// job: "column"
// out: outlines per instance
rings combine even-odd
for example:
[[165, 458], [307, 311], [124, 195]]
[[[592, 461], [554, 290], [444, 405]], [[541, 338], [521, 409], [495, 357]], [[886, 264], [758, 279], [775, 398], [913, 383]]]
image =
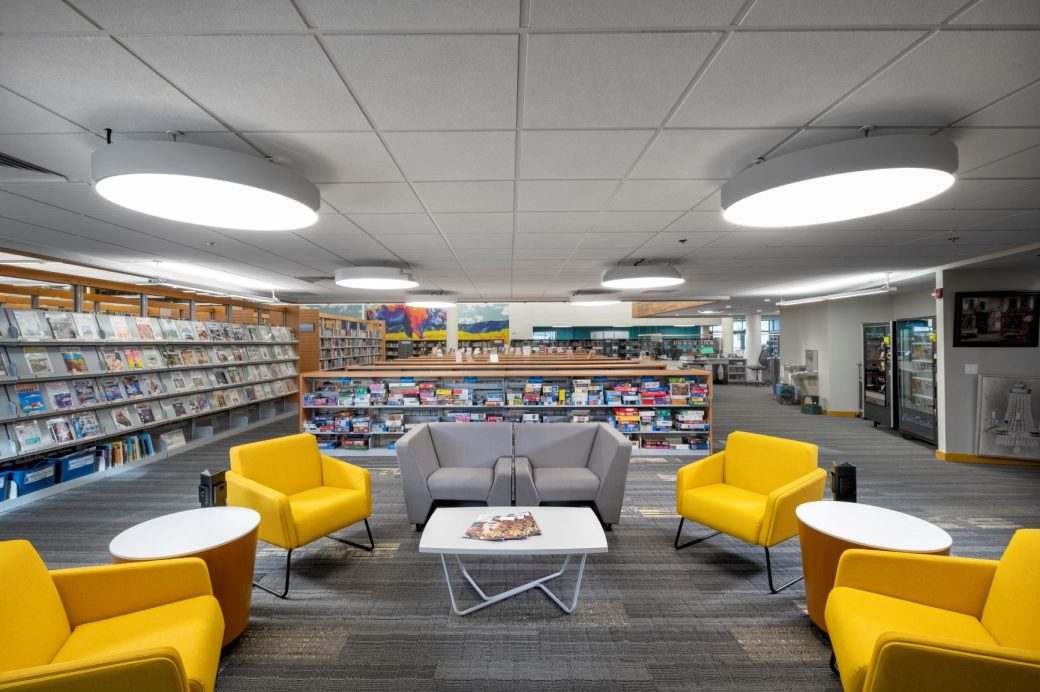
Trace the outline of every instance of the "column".
[[734, 353], [734, 336], [733, 317], [723, 317], [721, 321], [722, 341], [722, 354]]
[[458, 333], [458, 306], [446, 308], [446, 347], [449, 351], [453, 349], [457, 350], [459, 346]]
[[761, 323], [761, 315], [756, 314], [746, 316], [745, 355], [749, 364], [757, 364], [759, 354], [762, 348]]

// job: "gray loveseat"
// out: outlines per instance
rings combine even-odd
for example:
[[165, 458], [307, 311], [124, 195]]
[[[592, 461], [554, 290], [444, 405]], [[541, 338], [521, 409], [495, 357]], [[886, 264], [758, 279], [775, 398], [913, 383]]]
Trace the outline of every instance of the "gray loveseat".
[[418, 426], [401, 438], [396, 445], [409, 522], [421, 527], [427, 519], [435, 501], [459, 502], [476, 501], [498, 506], [534, 506], [545, 503], [571, 503], [590, 504], [607, 527], [619, 521], [632, 446], [627, 438], [605, 423], [539, 423], [521, 424], [499, 423], [431, 423]]

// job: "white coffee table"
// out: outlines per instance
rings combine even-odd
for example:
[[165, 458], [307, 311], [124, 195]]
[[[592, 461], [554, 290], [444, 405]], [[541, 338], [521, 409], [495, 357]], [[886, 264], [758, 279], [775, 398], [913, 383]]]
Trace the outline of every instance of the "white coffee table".
[[[566, 613], [571, 614], [577, 605], [587, 554], [607, 552], [606, 536], [598, 519], [592, 510], [586, 507], [541, 507], [479, 507], [437, 508], [426, 524], [419, 545], [419, 552], [439, 554], [441, 560], [453, 610], [457, 615], [465, 615], [534, 588], [540, 589]], [[496, 595], [488, 596], [472, 578], [462, 560], [462, 555], [496, 556], [565, 555], [563, 566], [557, 571]], [[520, 540], [502, 541], [485, 541], [463, 538], [464, 531], [480, 516], [510, 514], [525, 511], [531, 512], [541, 531], [541, 535]], [[447, 556], [454, 556], [463, 575], [483, 601], [467, 609], [460, 609], [456, 601], [447, 564]], [[574, 593], [569, 607], [544, 584], [564, 574], [575, 554], [580, 556]]]

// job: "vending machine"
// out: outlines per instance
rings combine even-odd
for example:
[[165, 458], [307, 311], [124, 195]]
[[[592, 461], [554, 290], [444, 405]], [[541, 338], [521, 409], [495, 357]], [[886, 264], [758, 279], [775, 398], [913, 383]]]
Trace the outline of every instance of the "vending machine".
[[892, 368], [891, 347], [891, 323], [864, 323], [863, 328], [863, 342], [864, 346], [863, 365], [863, 419], [873, 421], [875, 427], [881, 426], [893, 428], [890, 381], [890, 373]]
[[896, 397], [895, 417], [897, 429], [904, 434], [933, 444], [937, 444], [936, 415], [936, 343], [935, 320], [932, 316], [915, 319], [897, 320], [895, 330], [895, 367]]

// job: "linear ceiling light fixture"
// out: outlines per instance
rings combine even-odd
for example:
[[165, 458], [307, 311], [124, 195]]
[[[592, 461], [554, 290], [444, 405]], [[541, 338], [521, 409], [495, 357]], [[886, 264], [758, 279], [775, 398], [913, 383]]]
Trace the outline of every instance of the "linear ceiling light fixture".
[[776, 305], [783, 307], [828, 301], [856, 298], [866, 296], [896, 292], [896, 287], [887, 286], [819, 296], [777, 301]]
[[620, 298], [615, 294], [611, 292], [599, 291], [587, 291], [573, 294], [568, 301], [572, 305], [583, 307], [594, 307], [618, 304], [621, 302]]
[[360, 266], [338, 269], [335, 273], [335, 283], [341, 287], [371, 290], [389, 290], [415, 288], [419, 285], [408, 271], [398, 268], [381, 266]]
[[405, 304], [410, 307], [427, 308], [448, 308], [457, 306], [456, 301], [449, 296], [442, 293], [432, 292], [430, 293], [414, 293], [408, 295]]
[[601, 285], [607, 288], [618, 289], [642, 289], [672, 286], [682, 284], [684, 280], [679, 271], [669, 264], [643, 264], [641, 260], [633, 265], [617, 266], [606, 271], [603, 275]]
[[727, 221], [743, 226], [768, 227], [805, 226], [859, 218], [910, 206], [938, 195], [953, 185], [958, 162], [957, 146], [942, 136], [892, 135], [861, 138], [817, 146], [783, 155], [757, 164], [740, 173], [721, 188], [723, 215]]
[[128, 141], [107, 144], [95, 150], [92, 156], [92, 175], [98, 194], [116, 204], [152, 216], [211, 227], [263, 231], [281, 231], [303, 228], [316, 223], [320, 199], [319, 191], [314, 184], [290, 170], [258, 157], [218, 148], [171, 141]]

